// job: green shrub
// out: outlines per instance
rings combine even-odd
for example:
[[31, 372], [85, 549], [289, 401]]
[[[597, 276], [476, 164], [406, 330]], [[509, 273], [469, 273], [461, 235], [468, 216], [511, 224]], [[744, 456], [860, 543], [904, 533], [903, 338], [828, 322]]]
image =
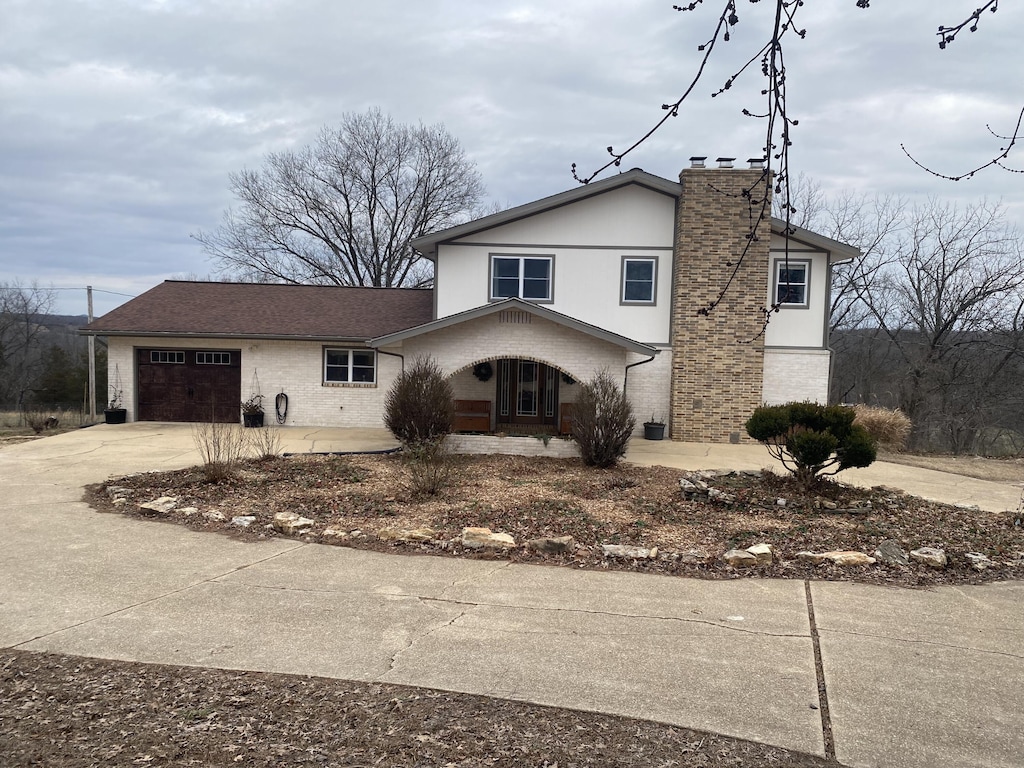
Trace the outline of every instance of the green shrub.
[[636, 426], [636, 421], [629, 401], [608, 372], [602, 371], [589, 381], [581, 384], [573, 410], [572, 435], [579, 445], [582, 459], [587, 466], [607, 467], [615, 465], [625, 453], [628, 442]]
[[384, 409], [384, 421], [386, 426], [399, 441], [407, 448], [425, 444], [438, 443], [452, 431], [454, 416], [454, 401], [450, 383], [437, 364], [430, 357], [422, 357], [414, 360], [411, 365], [400, 374], [386, 395]]
[[775, 406], [763, 406], [756, 409], [746, 423], [747, 434], [765, 445], [772, 456], [778, 460], [804, 484], [809, 487], [822, 475], [833, 475], [847, 468], [868, 466], [876, 459], [875, 441], [863, 426], [854, 423], [855, 413], [852, 408], [841, 406], [827, 406], [806, 402], [794, 402]]

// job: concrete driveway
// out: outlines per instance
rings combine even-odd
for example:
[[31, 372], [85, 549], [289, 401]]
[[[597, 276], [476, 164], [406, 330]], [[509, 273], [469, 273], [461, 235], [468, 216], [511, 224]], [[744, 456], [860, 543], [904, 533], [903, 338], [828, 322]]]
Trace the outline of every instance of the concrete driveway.
[[[652, 719], [767, 742], [864, 766], [1019, 766], [1024, 749], [1024, 651], [1024, 583], [914, 591], [853, 584], [763, 580], [709, 581], [426, 557], [387, 555], [285, 540], [245, 543], [184, 528], [94, 512], [80, 501], [82, 485], [129, 472], [182, 467], [198, 462], [187, 425], [133, 424], [92, 428], [0, 450], [0, 645], [125, 660], [298, 673], [426, 686]], [[287, 450], [385, 449], [394, 445], [383, 431], [287, 430], [283, 432]], [[636, 445], [630, 458], [680, 466], [734, 466], [744, 455], [667, 443], [656, 446], [661, 462]], [[827, 695], [818, 698], [819, 673]], [[824, 719], [835, 739], [825, 740]]]

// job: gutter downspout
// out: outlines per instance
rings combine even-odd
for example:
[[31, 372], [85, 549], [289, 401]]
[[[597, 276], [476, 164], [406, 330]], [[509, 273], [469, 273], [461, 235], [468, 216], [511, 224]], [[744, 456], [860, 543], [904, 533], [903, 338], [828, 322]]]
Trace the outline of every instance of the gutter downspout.
[[636, 362], [625, 366], [623, 385], [623, 394], [625, 395], [627, 391], [629, 370], [634, 367], [652, 362], [660, 351], [661, 350], [656, 350], [654, 354], [647, 359]]

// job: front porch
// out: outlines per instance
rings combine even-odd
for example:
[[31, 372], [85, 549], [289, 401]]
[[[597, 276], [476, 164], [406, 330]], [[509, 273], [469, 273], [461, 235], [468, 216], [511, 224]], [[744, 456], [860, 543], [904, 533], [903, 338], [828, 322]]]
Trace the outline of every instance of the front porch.
[[578, 386], [574, 377], [549, 363], [523, 358], [501, 358], [479, 362], [450, 376], [456, 407], [454, 431], [461, 433], [488, 433], [506, 435], [568, 435], [571, 431], [571, 416]]

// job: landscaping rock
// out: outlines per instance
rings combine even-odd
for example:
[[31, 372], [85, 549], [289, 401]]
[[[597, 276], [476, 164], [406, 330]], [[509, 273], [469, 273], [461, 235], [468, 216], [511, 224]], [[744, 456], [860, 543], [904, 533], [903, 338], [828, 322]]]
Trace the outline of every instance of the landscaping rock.
[[489, 528], [467, 527], [462, 531], [462, 545], [467, 548], [474, 549], [488, 548], [493, 549], [511, 549], [516, 547], [516, 543], [512, 536], [506, 533], [493, 533]]
[[831, 551], [822, 553], [825, 558], [840, 566], [845, 566], [870, 565], [876, 562], [875, 558], [858, 551]]
[[876, 559], [858, 551], [850, 551], [830, 551], [822, 553], [816, 553], [805, 551], [797, 553], [796, 558], [802, 562], [808, 562], [817, 565], [829, 561], [839, 566], [870, 565], [876, 563]]
[[342, 539], [347, 537], [348, 533], [344, 531], [340, 531], [333, 529], [328, 528], [322, 532], [321, 536], [325, 538], [335, 538]]
[[707, 562], [709, 558], [709, 554], [706, 552], [698, 550], [689, 550], [689, 551], [676, 554], [671, 557], [679, 562], [694, 564]]
[[909, 566], [910, 562], [906, 553], [897, 541], [889, 539], [881, 542], [875, 552], [874, 557], [881, 562], [891, 565]]
[[957, 509], [965, 510], [970, 511], [980, 511], [980, 507], [976, 504], [962, 503], [957, 503], [953, 505]]
[[920, 563], [930, 567], [940, 569], [946, 567], [948, 562], [946, 554], [943, 549], [928, 547], [922, 547], [910, 552], [910, 558]]
[[130, 494], [130, 489], [122, 486], [108, 486], [106, 490], [109, 497], [113, 499], [122, 498]]
[[533, 539], [526, 543], [527, 549], [546, 554], [563, 554], [572, 551], [576, 542], [572, 536], [563, 536], [561, 537], [545, 537]]
[[415, 542], [420, 543], [432, 541], [436, 538], [439, 532], [429, 527], [424, 527], [413, 529], [393, 529], [389, 528], [381, 529], [378, 533], [378, 539], [385, 541], [394, 541]]
[[722, 559], [731, 566], [737, 568], [746, 568], [758, 565], [758, 557], [748, 551], [734, 549], [726, 552], [722, 555]]
[[826, 559], [824, 555], [815, 553], [808, 551], [801, 551], [796, 554], [797, 561], [806, 562], [816, 565], [823, 563]]
[[709, 488], [707, 492], [709, 500], [718, 501], [724, 503], [730, 503], [736, 500], [735, 495], [724, 492], [714, 488]]
[[256, 522], [257, 518], [254, 516], [234, 516], [231, 521], [231, 525], [238, 527], [247, 528]]
[[194, 515], [199, 513], [200, 510], [197, 507], [192, 506], [188, 507], [181, 508], [177, 510], [180, 514], [186, 517], [190, 517]]
[[226, 520], [225, 516], [220, 512], [216, 510], [212, 510], [207, 512], [203, 513], [204, 518], [213, 522], [222, 522]]
[[968, 552], [964, 554], [973, 569], [980, 572], [995, 565], [995, 564], [992, 560], [982, 553], [972, 552]]
[[142, 512], [149, 512], [159, 514], [165, 514], [174, 509], [178, 501], [178, 497], [173, 497], [164, 496], [151, 501], [138, 504], [138, 509]]
[[758, 565], [768, 565], [772, 563], [774, 559], [774, 547], [766, 543], [759, 543], [746, 549], [747, 552], [755, 556]]
[[[623, 559], [652, 559], [651, 550], [647, 548], [625, 545], [605, 544], [600, 546], [605, 557], [611, 557]], [[657, 556], [655, 552], [654, 559]]]
[[280, 512], [275, 515], [272, 525], [275, 530], [287, 535], [291, 535], [305, 532], [313, 526], [314, 521], [292, 512]]

